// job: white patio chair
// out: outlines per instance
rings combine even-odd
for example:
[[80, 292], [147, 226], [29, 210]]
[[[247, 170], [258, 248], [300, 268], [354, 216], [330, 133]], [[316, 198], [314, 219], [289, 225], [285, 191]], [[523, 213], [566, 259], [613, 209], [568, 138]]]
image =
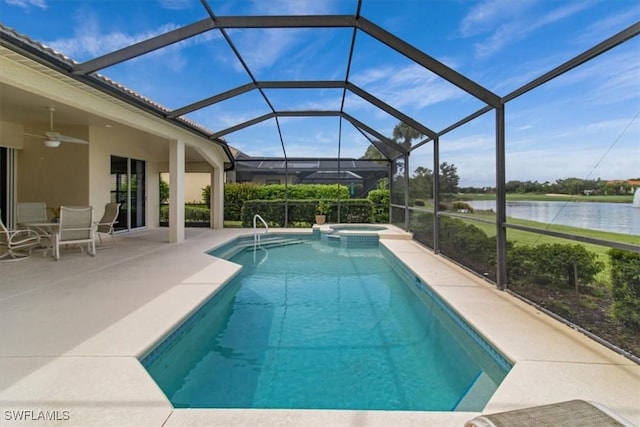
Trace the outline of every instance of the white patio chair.
[[105, 210], [103, 216], [99, 221], [95, 222], [96, 227], [96, 231], [98, 235], [101, 246], [102, 244], [102, 239], [101, 235], [106, 234], [110, 235], [113, 241], [113, 246], [116, 246], [116, 240], [114, 234], [114, 229], [113, 225], [118, 222], [117, 220], [121, 203], [112, 202], [105, 205]]
[[93, 207], [68, 207], [62, 206], [60, 210], [60, 215], [58, 229], [54, 236], [53, 246], [54, 256], [57, 261], [60, 257], [60, 247], [64, 245], [80, 245], [86, 243], [89, 255], [95, 256], [95, 236], [93, 222]]
[[7, 229], [0, 217], [0, 262], [23, 260], [30, 257], [32, 249], [40, 245], [40, 237], [36, 231], [29, 229], [11, 230]]
[[45, 223], [50, 221], [47, 214], [47, 207], [45, 202], [21, 202], [17, 204], [17, 227], [21, 229], [24, 228], [29, 228], [37, 232], [41, 239], [50, 238], [50, 230], [46, 228], [30, 225], [28, 224], [41, 223]]
[[42, 222], [47, 222], [48, 220], [46, 202], [21, 202], [17, 204], [17, 223]]

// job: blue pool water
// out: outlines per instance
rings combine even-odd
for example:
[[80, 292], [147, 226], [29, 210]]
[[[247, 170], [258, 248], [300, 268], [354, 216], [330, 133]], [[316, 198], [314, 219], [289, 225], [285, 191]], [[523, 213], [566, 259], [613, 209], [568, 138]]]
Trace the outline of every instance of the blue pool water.
[[[254, 250], [251, 246], [233, 256], [232, 261], [244, 265], [241, 273], [228, 284], [164, 342], [143, 359], [142, 363], [176, 407], [205, 408], [281, 408], [304, 409], [413, 410], [441, 411], [482, 409], [510, 368], [509, 363], [393, 257], [386, 249], [378, 247], [376, 240], [348, 245], [299, 236], [303, 243]], [[230, 253], [224, 248], [213, 253]]]

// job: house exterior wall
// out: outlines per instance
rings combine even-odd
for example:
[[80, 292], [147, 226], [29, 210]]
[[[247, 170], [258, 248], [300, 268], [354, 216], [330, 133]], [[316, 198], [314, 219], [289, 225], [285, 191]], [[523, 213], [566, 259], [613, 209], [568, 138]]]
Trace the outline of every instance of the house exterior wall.
[[[191, 172], [187, 172], [184, 177], [185, 196], [184, 198], [185, 203], [202, 203], [202, 189], [208, 185], [210, 185], [211, 179], [211, 173]], [[170, 182], [170, 174], [164, 172], [159, 175], [167, 184]]]
[[24, 131], [22, 125], [8, 122], [4, 121], [0, 121], [0, 146], [19, 149], [23, 148], [23, 135]]
[[111, 128], [105, 128], [91, 127], [91, 146], [89, 162], [91, 171], [90, 180], [90, 203], [94, 208], [97, 216], [101, 216], [104, 205], [110, 201], [111, 169], [111, 155], [145, 161], [146, 167], [146, 221], [147, 227], [159, 227], [159, 173], [158, 166], [160, 162], [165, 160], [160, 150], [152, 144], [158, 144], [167, 146], [167, 142], [162, 143], [146, 134], [124, 126], [115, 126]]
[[[168, 164], [170, 141], [178, 141], [198, 153], [214, 175], [221, 174], [227, 157], [223, 149], [207, 140], [160, 118], [122, 102], [90, 87], [85, 87], [67, 76], [50, 72], [40, 64], [21, 57], [16, 60], [13, 53], [1, 56], [4, 71], [0, 74], [0, 83], [9, 85], [28, 94], [35, 94], [42, 99], [42, 105], [65, 105], [79, 111], [80, 115], [94, 115], [114, 124], [111, 128], [92, 126], [64, 126], [60, 121], [55, 124], [58, 132], [89, 140], [89, 145], [63, 143], [57, 149], [45, 148], [38, 138], [24, 137], [24, 132], [39, 134], [49, 130], [29, 123], [0, 123], [0, 145], [16, 149], [16, 199], [9, 202], [32, 201], [45, 201], [49, 206], [72, 205], [94, 205], [94, 215], [99, 218], [110, 197], [110, 160], [112, 155], [146, 161], [146, 200], [145, 207], [147, 228], [159, 226], [159, 178], [162, 164]], [[215, 217], [222, 217], [222, 203], [216, 205]]]
[[[63, 205], [87, 205], [89, 201], [89, 145], [63, 143], [57, 148], [51, 148], [45, 147], [41, 140], [36, 137], [24, 137], [22, 149], [17, 150], [16, 182], [17, 186], [17, 202], [44, 201], [48, 206], [55, 207]], [[58, 130], [62, 133], [69, 133], [80, 138], [87, 138], [86, 129], [78, 128], [70, 129], [66, 128]], [[25, 128], [25, 132], [36, 134], [43, 133], [44, 129], [30, 128]]]

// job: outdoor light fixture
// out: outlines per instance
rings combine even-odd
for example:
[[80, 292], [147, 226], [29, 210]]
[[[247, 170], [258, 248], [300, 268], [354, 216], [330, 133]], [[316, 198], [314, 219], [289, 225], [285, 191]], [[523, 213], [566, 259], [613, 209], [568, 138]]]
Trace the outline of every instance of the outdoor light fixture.
[[60, 146], [61, 142], [62, 141], [56, 140], [55, 140], [52, 139], [43, 141], [43, 142], [46, 147], [52, 148], [56, 148]]

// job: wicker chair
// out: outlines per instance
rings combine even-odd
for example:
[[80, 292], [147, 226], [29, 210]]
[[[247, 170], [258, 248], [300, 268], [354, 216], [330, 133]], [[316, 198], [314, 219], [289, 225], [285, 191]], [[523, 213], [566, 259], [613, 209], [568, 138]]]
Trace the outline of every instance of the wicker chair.
[[58, 229], [54, 236], [53, 248], [54, 252], [54, 256], [57, 261], [60, 257], [60, 247], [64, 245], [81, 245], [86, 243], [88, 254], [95, 257], [95, 235], [93, 223], [93, 207], [68, 207], [62, 206], [60, 210], [60, 216]]

